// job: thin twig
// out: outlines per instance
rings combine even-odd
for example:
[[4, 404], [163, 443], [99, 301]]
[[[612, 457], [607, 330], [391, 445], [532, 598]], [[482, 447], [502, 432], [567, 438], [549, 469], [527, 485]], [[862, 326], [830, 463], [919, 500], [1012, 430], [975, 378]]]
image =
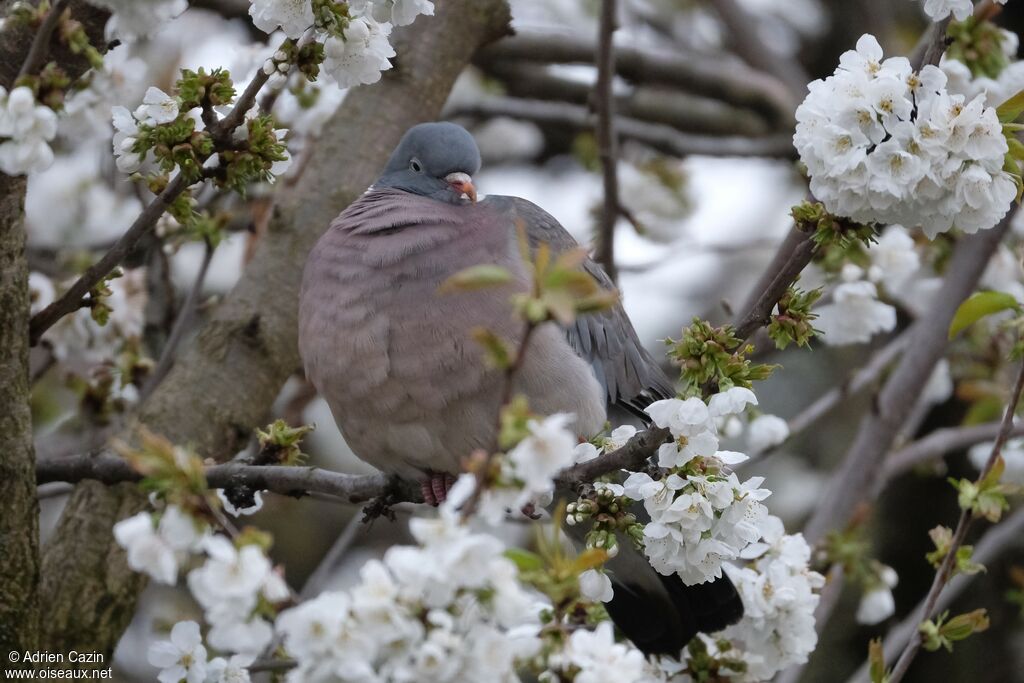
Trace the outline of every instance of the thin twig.
[[216, 248], [210, 241], [206, 240], [203, 258], [198, 273], [191, 289], [179, 312], [155, 369], [147, 380], [140, 395], [140, 403], [145, 401], [156, 387], [166, 376], [173, 365], [177, 350], [186, 332], [191, 325], [196, 312], [210, 264]]
[[307, 600], [313, 598], [324, 590], [340, 560], [363, 530], [367, 529], [368, 525], [363, 522], [360, 515], [356, 514], [349, 520], [341, 534], [320, 561], [301, 589], [298, 596], [300, 600]]
[[[1004, 521], [988, 530], [975, 546], [972, 561], [987, 567], [1006, 551], [1020, 547], [1024, 538], [1024, 507], [1017, 510]], [[924, 610], [924, 599], [899, 624], [891, 628], [886, 636], [883, 646], [887, 661], [895, 658], [908, 643], [913, 633], [917, 632], [919, 622], [916, 617]], [[958, 574], [950, 580], [935, 606], [935, 611], [940, 612], [949, 608], [956, 599], [963, 593], [978, 574]], [[859, 683], [868, 681], [868, 666], [866, 662], [855, 674], [848, 679], [848, 683]]]
[[524, 325], [520, 343], [514, 359], [506, 369], [504, 375], [504, 381], [496, 419], [495, 442], [476, 472], [477, 481], [474, 490], [462, 506], [461, 511], [463, 518], [467, 518], [474, 513], [481, 497], [487, 486], [487, 479], [490, 474], [499, 450], [498, 440], [500, 435], [503, 410], [509, 405], [513, 397], [516, 378], [523, 365], [529, 343], [538, 325], [527, 319]]
[[63, 317], [78, 310], [87, 294], [118, 266], [132, 250], [142, 237], [149, 233], [166, 210], [189, 185], [180, 172], [167, 185], [162, 192], [147, 205], [130, 227], [104, 255], [100, 260], [88, 268], [64, 294], [31, 318], [30, 337], [33, 346], [38, 342], [42, 334]]
[[[950, 453], [996, 438], [1001, 428], [1001, 422], [991, 422], [986, 424], [938, 429], [898, 450], [888, 456], [881, 479], [883, 485], [899, 475], [920, 465], [937, 460]], [[1024, 436], [1024, 424], [1012, 426], [1011, 437]]]
[[[924, 601], [923, 607], [918, 614], [917, 623], [921, 624], [933, 617], [939, 597], [952, 575], [957, 559], [957, 552], [966, 538], [975, 517], [969, 509], [963, 509], [948, 550], [938, 569], [931, 587]], [[978, 480], [983, 480], [992, 470], [1001, 454], [1003, 448], [1010, 435], [1017, 406], [1024, 391], [1024, 363], [1022, 363], [996, 439], [986, 465], [979, 475]], [[890, 683], [898, 683], [904, 677], [923, 643], [922, 633], [918, 630], [913, 635], [897, 661], [889, 678]]]
[[48, 54], [53, 33], [71, 0], [56, 0], [50, 8], [34, 37], [28, 54], [19, 72], [16, 80], [37, 73], [42, 67]]
[[716, 0], [711, 5], [733, 35], [732, 48], [749, 66], [766, 71], [788, 85], [794, 96], [799, 99], [806, 93], [807, 84], [811, 79], [798, 60], [784, 55], [763, 39], [758, 20], [735, 0]]
[[794, 227], [783, 243], [770, 265], [755, 288], [743, 314], [738, 317], [734, 324], [736, 337], [744, 340], [750, 336], [758, 329], [769, 324], [774, 307], [812, 259], [816, 251], [816, 245], [810, 232], [804, 231]]
[[[616, 119], [616, 130], [620, 140], [631, 140], [648, 146], [663, 153], [678, 156], [700, 155], [705, 156], [747, 156], [791, 159], [796, 157], [791, 134], [777, 134], [757, 137], [700, 135], [681, 131], [669, 125], [650, 122], [619, 115]], [[504, 116], [531, 121], [542, 126], [560, 126], [582, 131], [592, 131], [594, 124], [592, 113], [585, 107], [577, 104], [501, 96], [486, 96], [475, 101], [457, 106], [446, 113], [449, 118], [468, 117], [476, 119]]]
[[890, 364], [894, 360], [901, 354], [907, 343], [907, 334], [901, 334], [890, 341], [873, 355], [864, 366], [851, 373], [840, 385], [829, 390], [788, 422], [790, 438], [804, 431], [841, 403], [876, 381]]
[[596, 134], [598, 153], [602, 168], [603, 188], [603, 208], [600, 217], [596, 260], [602, 265], [613, 282], [617, 280], [614, 251], [614, 232], [620, 213], [619, 203], [617, 138], [615, 128], [615, 104], [612, 92], [615, 66], [614, 33], [617, 27], [617, 0], [602, 0], [598, 45], [598, 74], [595, 91], [595, 107], [597, 118]]

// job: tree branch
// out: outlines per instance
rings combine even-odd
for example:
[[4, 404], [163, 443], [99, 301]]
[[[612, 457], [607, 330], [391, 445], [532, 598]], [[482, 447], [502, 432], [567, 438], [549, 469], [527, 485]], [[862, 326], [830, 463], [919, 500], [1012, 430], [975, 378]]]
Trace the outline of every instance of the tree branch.
[[728, 29], [733, 34], [732, 49], [751, 67], [762, 69], [786, 84], [795, 98], [799, 100], [806, 94], [807, 84], [811, 79], [799, 62], [780, 53], [762, 39], [757, 20], [735, 0], [716, 0], [712, 6]]
[[905, 349], [907, 341], [907, 334], [900, 334], [872, 355], [865, 365], [855, 370], [838, 386], [831, 389], [822, 395], [788, 422], [790, 438], [804, 431], [845, 400], [876, 381], [889, 366]]
[[167, 184], [162, 192], [147, 205], [129, 228], [105, 254], [102, 258], [87, 269], [71, 286], [63, 295], [32, 317], [30, 327], [30, 344], [36, 345], [44, 333], [64, 316], [73, 313], [81, 308], [84, 297], [121, 263], [144, 236], [154, 228], [157, 221], [171, 204], [184, 192], [188, 185], [183, 175], [179, 174]]
[[[799, 100], [792, 95], [788, 87], [777, 79], [734, 60], [718, 58], [693, 52], [675, 53], [657, 52], [619, 46], [615, 55], [616, 72], [621, 77], [636, 83], [672, 85], [694, 93], [740, 106], [749, 107], [767, 114], [782, 128], [790, 128], [794, 122], [794, 113]], [[511, 61], [540, 63], [596, 64], [597, 44], [591, 40], [567, 33], [531, 31], [519, 33], [481, 51], [476, 60], [486, 71], [490, 65]]]
[[[920, 465], [940, 459], [950, 453], [996, 438], [1000, 430], [1000, 423], [993, 422], [979, 425], [939, 429], [889, 455], [886, 460], [880, 482], [879, 489], [896, 477]], [[1024, 424], [1013, 426], [1010, 433], [1012, 437], [1024, 436]]]
[[[931, 587], [918, 614], [917, 623], [921, 624], [934, 616], [939, 598], [952, 575], [957, 561], [957, 551], [962, 545], [975, 518], [970, 509], [964, 509], [961, 514], [948, 551], [938, 569]], [[993, 469], [1012, 430], [1015, 412], [1024, 388], [1024, 362], [1022, 364], [1003, 417], [999, 432], [986, 465], [978, 476], [979, 481], [984, 479]], [[899, 683], [908, 671], [923, 642], [923, 637], [919, 630], [915, 630], [893, 669], [889, 679], [890, 683]]]
[[156, 367], [147, 379], [144, 387], [140, 394], [140, 402], [144, 401], [165, 377], [174, 363], [178, 348], [188, 328], [191, 324], [195, 314], [206, 278], [216, 247], [206, 240], [203, 258], [196, 278], [180, 310], [165, 344]]
[[[63, 317], [79, 309], [84, 297], [124, 260], [141, 239], [155, 228], [157, 222], [167, 209], [190, 185], [180, 171], [167, 185], [162, 192], [147, 205], [129, 228], [115, 243], [98, 262], [89, 267], [63, 295], [31, 318], [30, 338], [32, 346], [38, 342], [43, 333]], [[222, 140], [229, 137], [234, 130], [244, 123], [246, 114], [255, 103], [260, 89], [268, 82], [269, 76], [260, 68], [231, 110], [210, 132], [214, 139]]]
[[70, 0], [56, 0], [51, 7], [35, 35], [28, 54], [18, 74], [18, 78], [36, 74], [43, 66], [50, 49], [50, 43], [53, 33], [69, 4]]
[[617, 0], [602, 0], [598, 46], [598, 76], [595, 91], [595, 107], [597, 116], [596, 135], [598, 153], [602, 168], [603, 190], [603, 209], [600, 216], [596, 258], [613, 282], [617, 281], [614, 248], [615, 229], [620, 213], [618, 178], [618, 164], [617, 141], [615, 126], [615, 105], [612, 93], [614, 74], [615, 47], [613, 40], [617, 22]]
[[907, 332], [907, 348], [913, 352], [904, 354], [879, 393], [871, 411], [862, 419], [856, 437], [833, 476], [804, 531], [809, 543], [817, 543], [828, 531], [844, 526], [858, 503], [873, 490], [875, 480], [882, 472], [884, 458], [889, 451], [898, 432], [946, 348], [948, 327], [958, 306], [975, 288], [988, 262], [1007, 230], [1015, 210], [1011, 211], [996, 227], [963, 238], [955, 249], [941, 288], [934, 296], [930, 310], [915, 322]]
[[[311, 467], [262, 465], [250, 465], [235, 463], [226, 463], [207, 467], [204, 474], [211, 489], [228, 489], [244, 485], [249, 488], [293, 497], [316, 493], [328, 495], [337, 500], [355, 504], [366, 502], [388, 490], [393, 485], [384, 474], [352, 475]], [[57, 458], [43, 458], [36, 464], [36, 483], [95, 481], [108, 485], [139, 481], [143, 478], [124, 458], [104, 453], [99, 455], [81, 455]], [[404, 502], [422, 502], [419, 486], [416, 482], [405, 482], [396, 492]]]
[[[693, 155], [716, 156], [758, 156], [791, 159], [796, 157], [791, 135], [773, 135], [761, 137], [739, 137], [696, 135], [681, 132], [669, 126], [620, 116], [615, 120], [619, 138], [632, 140], [649, 146], [665, 154], [682, 157]], [[496, 116], [506, 116], [532, 121], [541, 125], [563, 126], [580, 131], [593, 131], [593, 116], [586, 107], [569, 103], [496, 96], [485, 96], [474, 102], [457, 106], [446, 114], [450, 117], [490, 118]]]
[[[976, 545], [972, 560], [986, 566], [996, 560], [1006, 551], [1020, 547], [1024, 533], [1024, 507], [1016, 511], [1001, 523], [987, 531]], [[906, 646], [913, 634], [917, 632], [920, 622], [917, 617], [926, 608], [923, 600], [898, 624], [890, 629], [884, 641], [883, 647], [887, 661], [894, 659]], [[940, 612], [949, 608], [979, 574], [959, 574], [951, 579], [935, 604], [935, 611]], [[848, 681], [848, 683], [866, 683], [868, 679], [868, 667], [865, 663]]]

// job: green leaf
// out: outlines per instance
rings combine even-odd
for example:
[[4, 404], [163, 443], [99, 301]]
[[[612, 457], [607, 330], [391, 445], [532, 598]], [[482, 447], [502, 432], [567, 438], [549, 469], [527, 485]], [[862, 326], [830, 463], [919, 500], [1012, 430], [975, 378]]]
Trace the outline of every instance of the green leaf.
[[1022, 90], [998, 106], [996, 111], [1000, 122], [1007, 123], [1015, 121], [1024, 111], [1024, 90]]
[[441, 293], [449, 293], [459, 291], [467, 291], [508, 284], [512, 279], [512, 275], [509, 270], [501, 266], [484, 264], [467, 268], [456, 273], [445, 280], [437, 290]]
[[990, 315], [1009, 309], [1020, 310], [1018, 303], [1013, 296], [1004, 292], [992, 291], [975, 293], [959, 306], [950, 325], [948, 338], [952, 339], [959, 333], [979, 320]]
[[505, 557], [511, 560], [521, 572], [541, 570], [544, 566], [544, 562], [541, 556], [526, 550], [517, 548], [509, 548], [504, 553]]

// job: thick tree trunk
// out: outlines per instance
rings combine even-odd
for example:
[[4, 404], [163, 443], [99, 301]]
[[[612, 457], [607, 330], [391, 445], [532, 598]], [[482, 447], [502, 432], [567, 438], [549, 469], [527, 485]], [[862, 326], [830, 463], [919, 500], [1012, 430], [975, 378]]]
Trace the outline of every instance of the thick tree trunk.
[[[447, 0], [437, 5], [437, 17], [420, 18], [412, 27], [396, 31], [397, 62], [379, 84], [354, 90], [327, 126], [297, 183], [281, 188], [270, 226], [239, 282], [195, 342], [148, 401], [138, 422], [176, 442], [193, 444], [203, 456], [225, 459], [241, 449], [265, 416], [285, 379], [300, 366], [296, 344], [297, 298], [302, 269], [308, 251], [333, 218], [371, 183], [403, 132], [411, 125], [437, 116], [455, 79], [478, 47], [507, 33], [510, 16], [505, 0]], [[145, 505], [143, 496], [129, 486], [104, 489], [94, 482], [78, 485], [45, 552], [43, 566], [44, 644], [51, 652], [72, 649], [111, 652], [132, 614], [139, 584], [127, 571], [123, 554], [110, 535], [113, 523]]]
[[39, 612], [38, 607], [39, 569], [38, 505], [35, 493], [35, 464], [31, 413], [29, 404], [28, 323], [30, 308], [23, 213], [25, 178], [0, 175], [0, 443], [0, 603], [0, 650], [6, 663], [8, 652], [35, 649], [38, 635]]

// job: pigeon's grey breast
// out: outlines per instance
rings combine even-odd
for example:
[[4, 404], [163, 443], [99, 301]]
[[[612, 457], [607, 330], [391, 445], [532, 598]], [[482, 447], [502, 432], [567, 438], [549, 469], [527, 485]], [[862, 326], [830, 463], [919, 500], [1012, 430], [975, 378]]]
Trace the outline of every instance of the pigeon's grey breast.
[[[493, 447], [503, 384], [503, 374], [489, 366], [471, 332], [484, 327], [517, 345], [523, 329], [510, 304], [513, 293], [527, 289], [527, 280], [516, 245], [513, 223], [486, 202], [456, 206], [384, 187], [366, 193], [341, 214], [311, 252], [304, 272], [299, 315], [299, 344], [307, 375], [328, 403], [346, 439], [358, 456], [383, 470], [414, 476], [426, 470], [458, 472], [460, 460], [474, 449]], [[576, 355], [560, 329], [549, 323], [539, 328], [531, 339], [525, 363], [517, 377], [516, 390], [526, 394], [537, 413], [572, 412], [578, 415], [577, 428], [581, 434], [597, 433], [605, 420], [604, 399], [587, 363]], [[514, 272], [514, 284], [442, 295], [437, 288], [454, 273], [479, 264], [498, 264]]]

